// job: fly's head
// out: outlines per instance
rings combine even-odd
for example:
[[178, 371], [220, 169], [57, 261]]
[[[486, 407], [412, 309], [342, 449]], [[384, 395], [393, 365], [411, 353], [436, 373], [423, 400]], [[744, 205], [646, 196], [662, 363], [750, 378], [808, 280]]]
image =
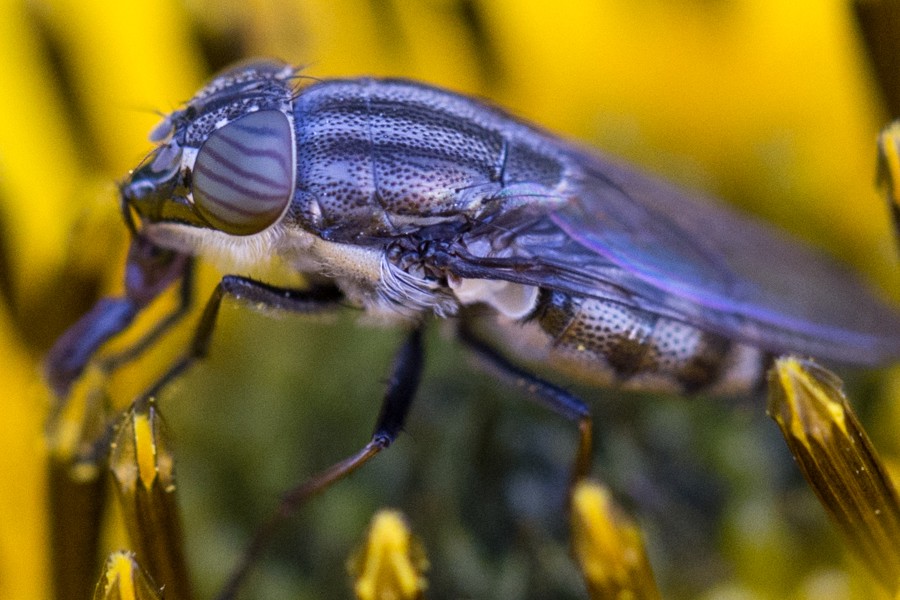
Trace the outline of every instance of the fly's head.
[[262, 232], [276, 224], [286, 212], [293, 196], [296, 176], [296, 159], [292, 107], [296, 71], [291, 66], [275, 62], [253, 62], [232, 67], [215, 78], [181, 109], [170, 114], [153, 130], [149, 139], [159, 145], [121, 186], [121, 199], [126, 219], [135, 231], [151, 238], [160, 230], [173, 229], [221, 232], [230, 236], [248, 236]]

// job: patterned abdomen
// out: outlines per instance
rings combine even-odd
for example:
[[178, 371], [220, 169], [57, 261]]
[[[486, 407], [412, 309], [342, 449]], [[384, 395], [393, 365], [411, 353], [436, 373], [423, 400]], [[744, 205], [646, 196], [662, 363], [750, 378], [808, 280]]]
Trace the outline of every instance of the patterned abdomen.
[[473, 322], [480, 333], [520, 359], [542, 367], [548, 367], [585, 383], [601, 386], [612, 385], [630, 389], [684, 393], [707, 392], [717, 394], [742, 393], [760, 384], [768, 356], [761, 350], [691, 326], [685, 323], [599, 299], [582, 297], [544, 289], [531, 316], [523, 322], [516, 322], [494, 315], [489, 319], [483, 314]]
[[581, 378], [593, 379], [598, 367], [615, 380], [634, 388], [672, 388], [686, 392], [710, 391], [723, 392], [736, 391], [756, 385], [763, 372], [763, 354], [760, 350], [696, 328], [688, 324], [626, 307], [620, 304], [591, 298], [574, 297], [558, 291], [544, 291], [534, 316], [540, 327], [552, 340], [550, 360]]

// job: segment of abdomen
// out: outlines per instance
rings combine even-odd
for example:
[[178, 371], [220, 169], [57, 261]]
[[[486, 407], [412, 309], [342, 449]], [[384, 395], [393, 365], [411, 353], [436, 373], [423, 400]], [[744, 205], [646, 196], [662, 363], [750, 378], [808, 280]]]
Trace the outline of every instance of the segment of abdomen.
[[471, 320], [480, 335], [498, 346], [513, 358], [550, 368], [587, 384], [682, 393], [708, 392], [714, 394], [733, 394], [747, 391], [759, 385], [769, 356], [761, 350], [697, 328], [686, 323], [599, 299], [581, 297], [550, 290], [542, 290], [535, 310], [526, 320], [517, 322], [495, 316], [482, 315]]

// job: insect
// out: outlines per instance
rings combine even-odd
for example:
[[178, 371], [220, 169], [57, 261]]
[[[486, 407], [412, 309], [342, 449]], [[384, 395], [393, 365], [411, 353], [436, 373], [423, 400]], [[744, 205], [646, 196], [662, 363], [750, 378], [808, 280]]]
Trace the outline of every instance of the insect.
[[137, 314], [168, 287], [181, 283], [183, 305], [118, 358], [128, 361], [156, 341], [188, 308], [194, 256], [205, 257], [231, 273], [252, 273], [259, 262], [276, 255], [288, 270], [305, 275], [306, 287], [286, 289], [246, 275], [225, 275], [212, 293], [188, 350], [144, 397], [152, 396], [207, 352], [219, 306], [226, 296], [263, 308], [310, 313], [350, 306], [410, 332], [398, 352], [372, 440], [362, 450], [307, 482], [284, 501], [290, 506], [359, 467], [396, 438], [410, 408], [422, 366], [421, 330], [436, 318], [454, 318], [461, 342], [504, 377], [523, 383], [539, 402], [580, 425], [576, 477], [589, 468], [591, 414], [581, 399], [530, 372], [528, 365], [540, 364], [587, 383], [680, 392], [735, 393], [758, 384], [773, 354], [795, 352], [844, 363], [872, 365], [900, 357], [900, 315], [869, 292], [850, 273], [819, 254], [762, 225], [563, 140], [469, 97], [399, 79], [303, 80], [292, 66], [274, 61], [240, 64], [218, 75], [181, 109], [171, 113], [150, 135], [158, 147], [120, 186], [121, 209], [132, 236], [123, 297], [103, 299], [56, 342], [46, 362], [47, 379], [58, 398], [64, 398], [106, 341], [129, 327]]

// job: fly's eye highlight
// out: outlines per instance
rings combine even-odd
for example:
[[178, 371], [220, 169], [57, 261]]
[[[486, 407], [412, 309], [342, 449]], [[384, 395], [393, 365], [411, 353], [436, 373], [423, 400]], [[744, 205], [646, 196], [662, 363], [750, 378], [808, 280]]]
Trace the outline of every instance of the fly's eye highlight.
[[289, 203], [293, 193], [295, 174], [292, 128], [290, 122], [281, 111], [265, 110], [246, 115], [214, 131], [200, 148], [194, 167], [192, 187], [193, 198], [197, 210], [206, 221], [215, 228], [232, 235], [250, 235], [262, 231], [277, 221]]

